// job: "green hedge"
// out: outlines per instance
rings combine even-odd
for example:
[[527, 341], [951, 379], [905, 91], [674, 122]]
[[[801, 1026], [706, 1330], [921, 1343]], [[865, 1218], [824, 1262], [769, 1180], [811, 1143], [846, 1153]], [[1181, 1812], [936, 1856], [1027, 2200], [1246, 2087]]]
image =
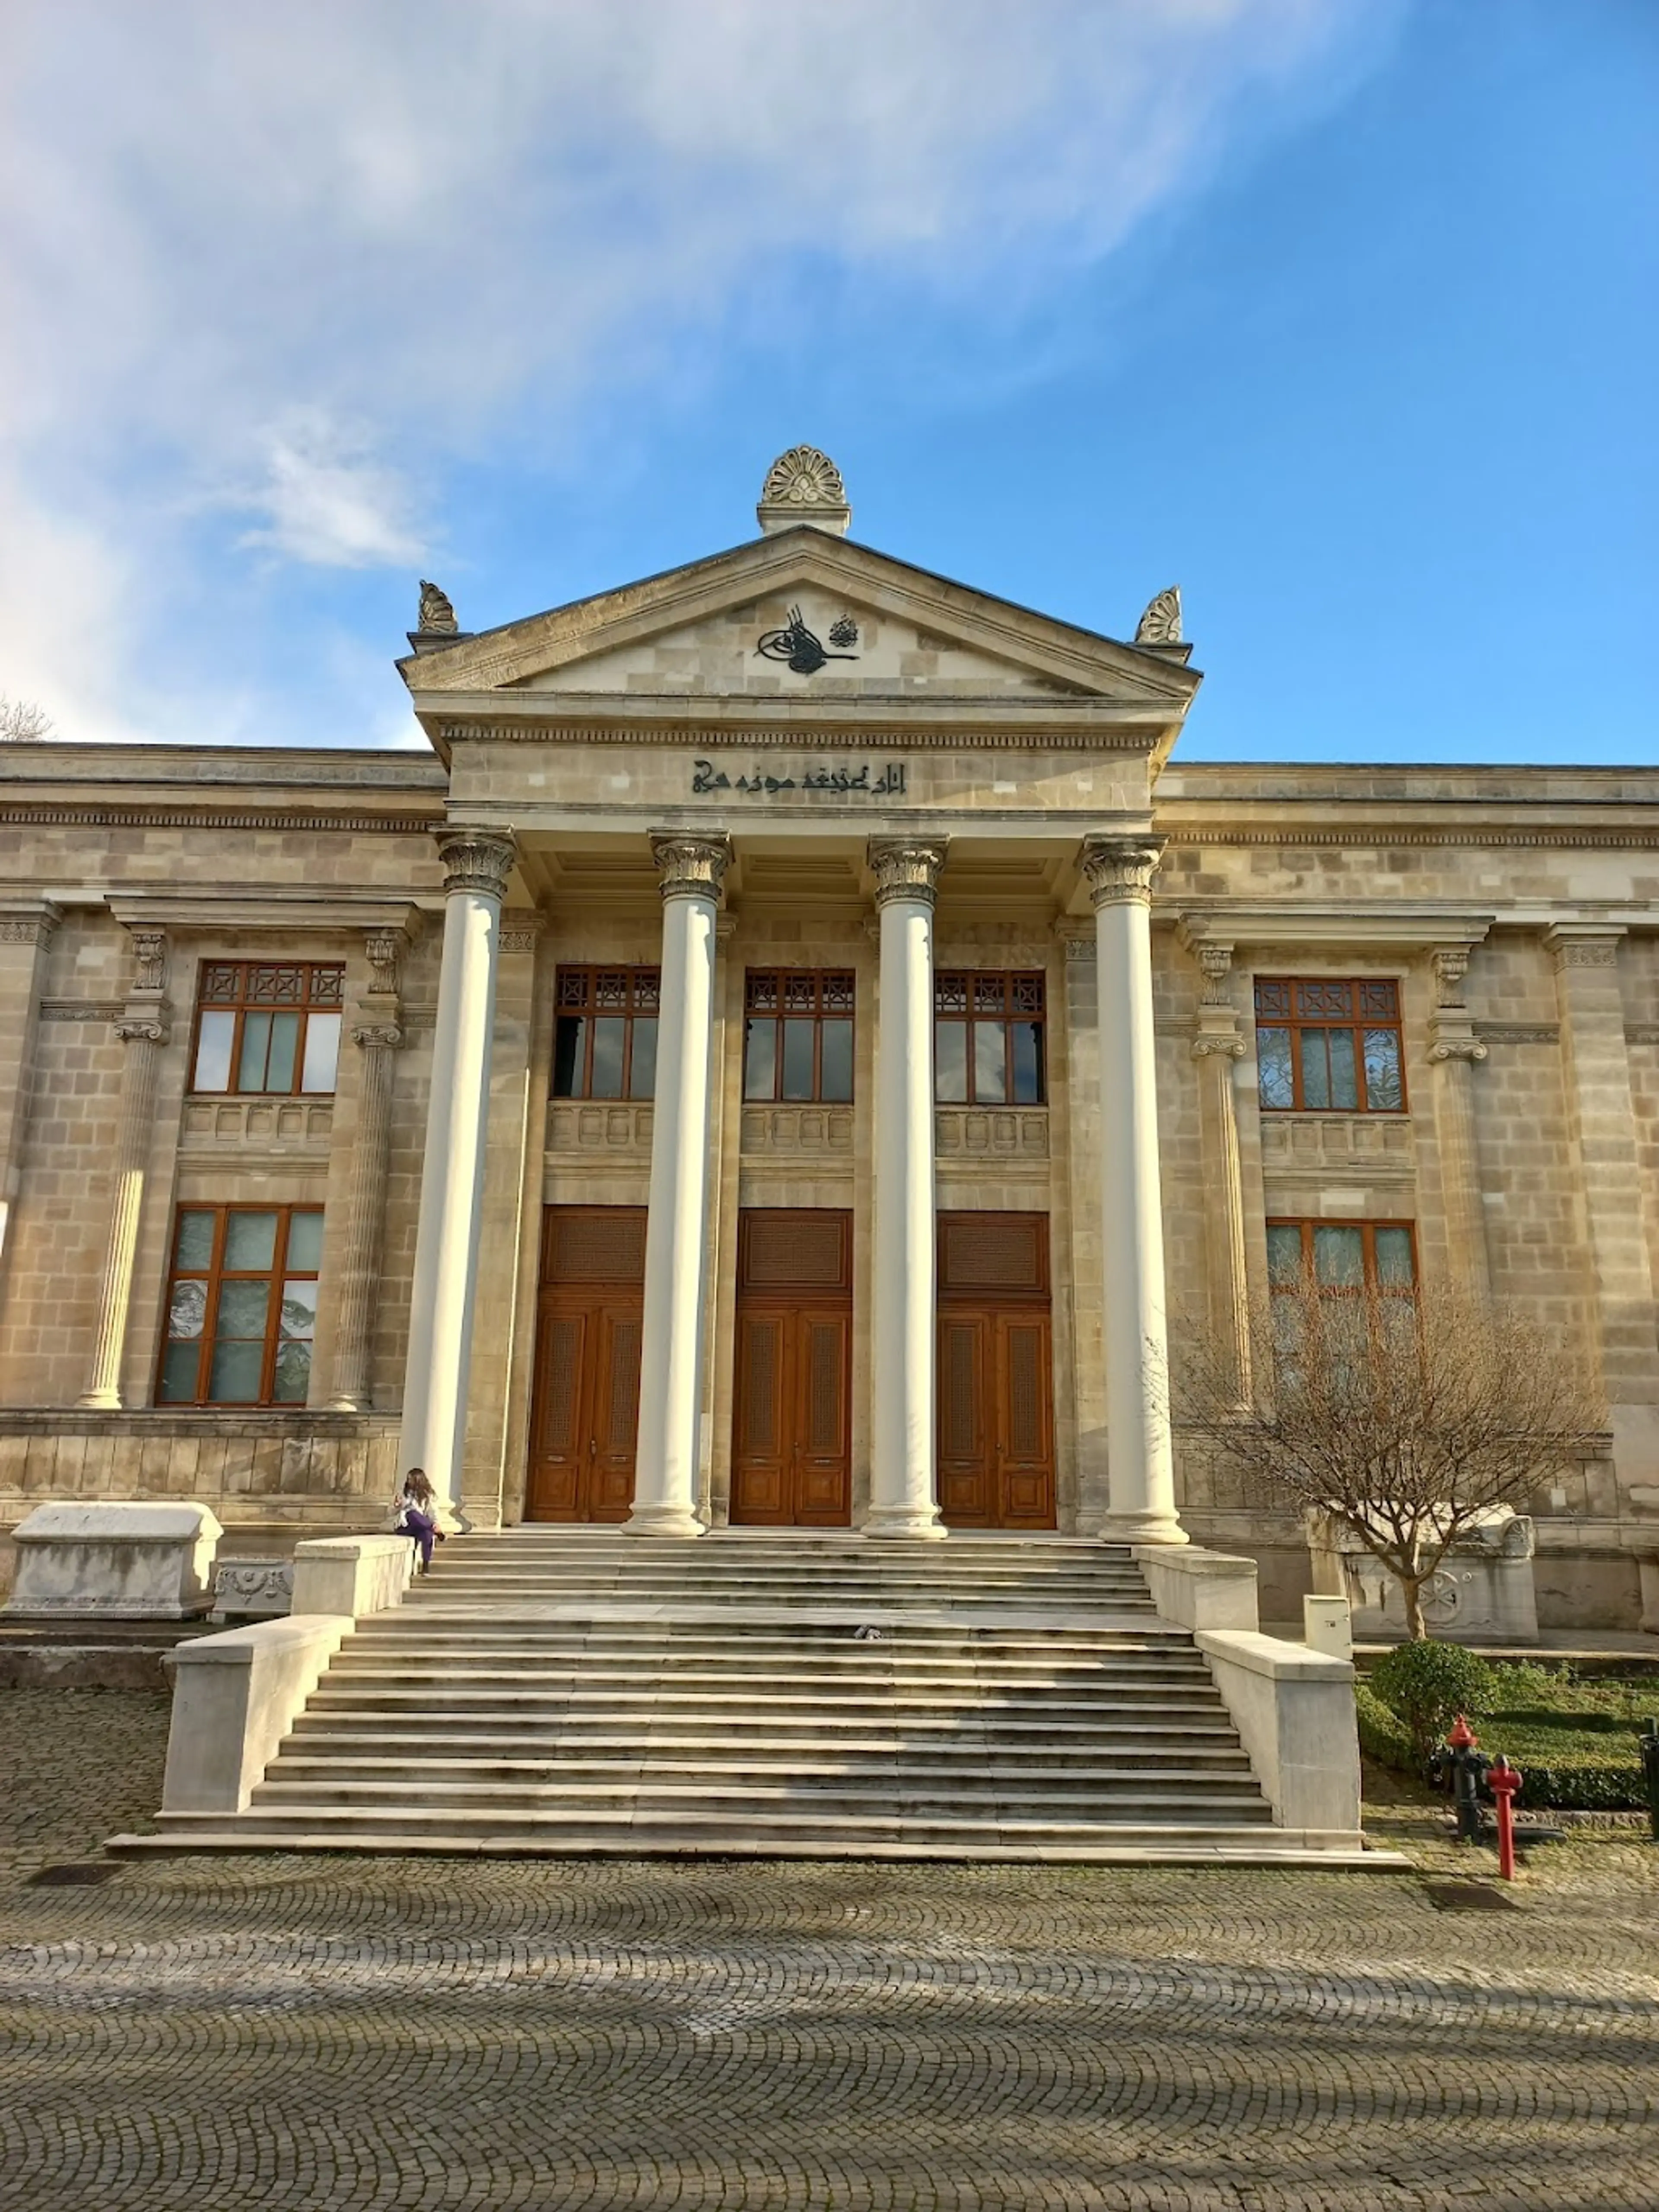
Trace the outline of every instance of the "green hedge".
[[[1644, 1811], [1647, 1805], [1640, 1760], [1577, 1758], [1538, 1761], [1517, 1759], [1524, 1779], [1516, 1802], [1522, 1809], [1534, 1810]], [[1420, 1778], [1422, 1771], [1407, 1724], [1363, 1681], [1355, 1689], [1358, 1740], [1362, 1751], [1375, 1762], [1401, 1774]]]
[[1409, 1730], [1388, 1705], [1362, 1681], [1356, 1685], [1355, 1695], [1359, 1745], [1364, 1754], [1379, 1764], [1401, 1773], [1415, 1774], [1420, 1772]]
[[1516, 1802], [1522, 1809], [1569, 1809], [1598, 1811], [1643, 1811], [1648, 1808], [1640, 1764], [1583, 1760], [1542, 1765], [1527, 1765], [1522, 1768], [1523, 1782]]

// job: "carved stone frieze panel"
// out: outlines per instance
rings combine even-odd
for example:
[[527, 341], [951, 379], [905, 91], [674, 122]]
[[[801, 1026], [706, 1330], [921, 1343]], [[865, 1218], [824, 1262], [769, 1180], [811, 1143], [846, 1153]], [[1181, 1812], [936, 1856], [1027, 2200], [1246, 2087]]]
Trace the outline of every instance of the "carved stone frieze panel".
[[216, 1157], [246, 1151], [267, 1152], [274, 1146], [303, 1146], [325, 1154], [332, 1138], [334, 1102], [262, 1098], [229, 1099], [195, 1097], [184, 1102], [180, 1148], [194, 1153], [210, 1151]]
[[853, 1146], [854, 1117], [851, 1107], [790, 1104], [768, 1105], [745, 1105], [741, 1114], [740, 1149], [745, 1154], [817, 1156], [849, 1154]]
[[1262, 1115], [1261, 1124], [1262, 1167], [1267, 1178], [1317, 1176], [1334, 1181], [1410, 1180], [1415, 1173], [1414, 1138], [1410, 1117], [1299, 1113]]
[[549, 1152], [649, 1156], [654, 1111], [649, 1103], [556, 1100], [549, 1104], [545, 1146]]
[[971, 1107], [946, 1107], [935, 1109], [936, 1153], [943, 1159], [981, 1157], [1000, 1160], [1047, 1160], [1049, 1153], [1048, 1114], [1045, 1109], [998, 1109]]

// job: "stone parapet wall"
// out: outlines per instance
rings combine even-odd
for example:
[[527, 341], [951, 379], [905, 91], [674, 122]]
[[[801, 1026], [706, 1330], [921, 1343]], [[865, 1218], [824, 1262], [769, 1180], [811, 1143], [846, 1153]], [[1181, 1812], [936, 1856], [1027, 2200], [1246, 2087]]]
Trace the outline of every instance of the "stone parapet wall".
[[311, 1412], [88, 1412], [73, 1409], [0, 1410], [0, 1525], [12, 1526], [36, 1505], [49, 1500], [190, 1498], [210, 1507], [228, 1529], [276, 1525], [324, 1534], [375, 1526], [396, 1486], [398, 1425], [395, 1417]]

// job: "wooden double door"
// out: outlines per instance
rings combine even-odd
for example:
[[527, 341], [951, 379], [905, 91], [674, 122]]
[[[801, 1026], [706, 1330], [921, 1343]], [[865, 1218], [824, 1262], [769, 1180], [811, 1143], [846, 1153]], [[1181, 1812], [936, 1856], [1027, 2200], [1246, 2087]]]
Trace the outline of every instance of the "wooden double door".
[[526, 1517], [536, 1521], [618, 1522], [627, 1518], [633, 1498], [639, 1411], [646, 1208], [550, 1206], [544, 1208]]
[[837, 1209], [746, 1209], [739, 1214], [730, 1520], [737, 1525], [845, 1527], [851, 1522], [852, 1214]]
[[941, 1212], [938, 1229], [938, 1479], [941, 1516], [949, 1527], [1042, 1529], [1056, 1526], [1053, 1425], [1052, 1342], [1048, 1217], [1044, 1214]]

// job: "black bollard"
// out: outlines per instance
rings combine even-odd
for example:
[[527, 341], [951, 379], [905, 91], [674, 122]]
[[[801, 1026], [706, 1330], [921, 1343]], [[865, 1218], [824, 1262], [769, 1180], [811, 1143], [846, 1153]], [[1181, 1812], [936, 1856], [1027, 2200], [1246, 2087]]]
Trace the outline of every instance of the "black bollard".
[[1650, 1719], [1645, 1723], [1639, 1741], [1651, 1832], [1655, 1841], [1659, 1842], [1659, 1721]]

